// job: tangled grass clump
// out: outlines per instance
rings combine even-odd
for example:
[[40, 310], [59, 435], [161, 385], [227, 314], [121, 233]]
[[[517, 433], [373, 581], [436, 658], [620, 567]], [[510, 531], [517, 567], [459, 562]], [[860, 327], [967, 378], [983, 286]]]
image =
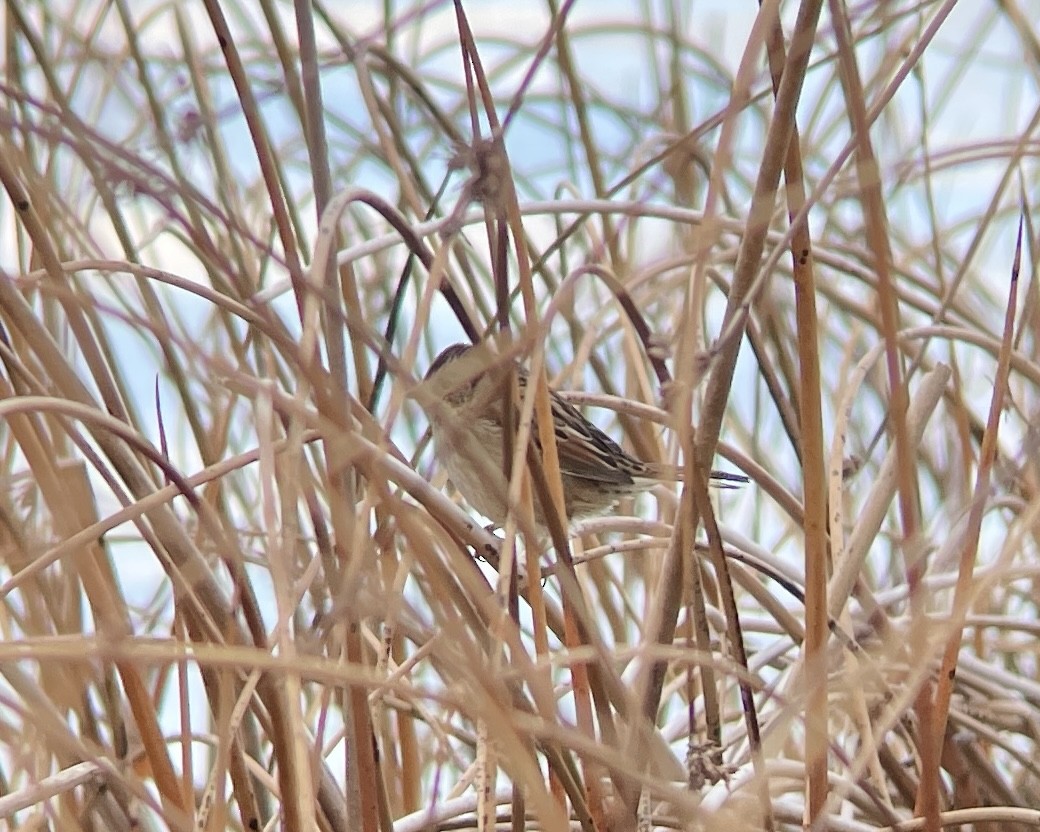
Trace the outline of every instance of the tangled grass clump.
[[[0, 129], [0, 450], [3, 454], [0, 681], [0, 816], [14, 828], [382, 830], [469, 828], [937, 829], [1032, 829], [1038, 799], [1036, 400], [1040, 377], [1035, 260], [1037, 30], [1016, 4], [802, 3], [619, 7], [610, 20], [574, 3], [508, 9], [489, 3], [357, 6], [353, 16], [326, 4], [69, 2], [7, 3]], [[421, 378], [442, 346], [481, 338], [528, 365], [532, 382], [517, 401], [512, 516], [493, 533], [460, 500], [429, 449]], [[571, 526], [550, 521], [551, 546], [525, 523], [534, 498], [549, 506], [560, 484], [545, 404], [548, 381], [639, 458], [685, 465], [685, 481]], [[708, 492], [699, 474], [720, 456], [751, 478], [747, 487]]]

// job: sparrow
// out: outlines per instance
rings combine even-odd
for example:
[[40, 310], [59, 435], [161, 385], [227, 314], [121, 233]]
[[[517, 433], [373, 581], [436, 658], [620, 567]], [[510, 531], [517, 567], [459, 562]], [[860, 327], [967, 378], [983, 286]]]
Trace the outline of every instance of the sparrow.
[[[503, 473], [502, 454], [503, 408], [509, 394], [505, 383], [507, 367], [485, 346], [457, 344], [445, 348], [433, 361], [424, 379], [435, 456], [459, 492], [474, 509], [501, 527], [507, 515], [507, 483]], [[682, 472], [674, 466], [645, 462], [631, 455], [551, 389], [549, 393], [567, 516], [571, 521], [607, 513], [622, 496], [640, 493], [661, 482], [682, 480]], [[711, 471], [711, 480], [718, 485], [748, 482], [742, 475]], [[529, 377], [520, 366], [514, 366], [521, 398]], [[535, 498], [535, 521], [541, 530], [545, 529], [544, 513]], [[540, 452], [540, 443], [535, 432], [531, 440]]]

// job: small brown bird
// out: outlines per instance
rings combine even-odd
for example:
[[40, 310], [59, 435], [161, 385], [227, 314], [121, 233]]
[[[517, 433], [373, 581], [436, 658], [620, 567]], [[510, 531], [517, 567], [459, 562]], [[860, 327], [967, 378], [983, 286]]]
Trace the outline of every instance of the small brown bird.
[[[500, 526], [507, 515], [507, 484], [503, 474], [502, 455], [503, 404], [506, 391], [501, 364], [487, 347], [456, 344], [440, 352], [424, 378], [432, 405], [428, 409], [436, 456], [446, 469], [450, 479], [473, 508]], [[633, 457], [551, 389], [550, 398], [567, 514], [571, 520], [604, 514], [623, 496], [643, 492], [658, 482], [681, 480], [681, 472], [674, 466], [648, 463]], [[742, 475], [713, 471], [710, 477], [717, 484], [748, 482]], [[527, 384], [527, 373], [517, 366], [516, 371], [521, 397]], [[544, 514], [535, 499], [535, 521], [544, 529]], [[536, 434], [532, 440], [539, 447]]]

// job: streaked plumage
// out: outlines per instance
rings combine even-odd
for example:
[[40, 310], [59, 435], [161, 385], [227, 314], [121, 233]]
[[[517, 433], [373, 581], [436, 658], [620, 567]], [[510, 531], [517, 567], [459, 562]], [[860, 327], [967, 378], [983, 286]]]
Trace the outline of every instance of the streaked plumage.
[[[502, 407], [506, 394], [500, 365], [488, 348], [456, 344], [439, 353], [425, 377], [432, 400], [444, 406], [428, 408], [437, 459], [444, 465], [455, 486], [475, 509], [499, 525], [505, 520], [507, 484], [502, 472]], [[571, 520], [605, 513], [623, 496], [644, 491], [657, 482], [680, 479], [680, 472], [673, 466], [648, 463], [633, 457], [556, 393], [549, 390], [567, 514]], [[740, 475], [711, 472], [714, 480], [733, 482], [747, 481]], [[521, 397], [527, 384], [527, 373], [517, 366], [516, 370]], [[536, 522], [544, 527], [544, 516], [536, 501]]]

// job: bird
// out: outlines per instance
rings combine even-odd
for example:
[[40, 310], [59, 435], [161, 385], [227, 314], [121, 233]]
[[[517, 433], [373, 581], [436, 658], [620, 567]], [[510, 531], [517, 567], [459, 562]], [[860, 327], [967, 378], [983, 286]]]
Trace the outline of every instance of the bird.
[[[504, 524], [508, 509], [507, 486], [502, 463], [503, 405], [509, 392], [503, 385], [508, 368], [484, 345], [453, 344], [439, 353], [427, 370], [424, 383], [435, 457], [445, 468], [449, 478], [471, 507], [500, 527]], [[675, 466], [646, 462], [630, 454], [551, 388], [549, 395], [567, 517], [572, 521], [602, 515], [610, 511], [621, 497], [642, 492], [660, 482], [682, 480], [682, 472]], [[712, 482], [725, 488], [748, 481], [743, 475], [712, 470]], [[536, 497], [534, 503], [535, 521], [540, 530], [546, 530], [545, 515]], [[528, 382], [526, 370], [514, 364], [521, 398]], [[531, 441], [540, 452], [541, 446], [535, 431]]]

